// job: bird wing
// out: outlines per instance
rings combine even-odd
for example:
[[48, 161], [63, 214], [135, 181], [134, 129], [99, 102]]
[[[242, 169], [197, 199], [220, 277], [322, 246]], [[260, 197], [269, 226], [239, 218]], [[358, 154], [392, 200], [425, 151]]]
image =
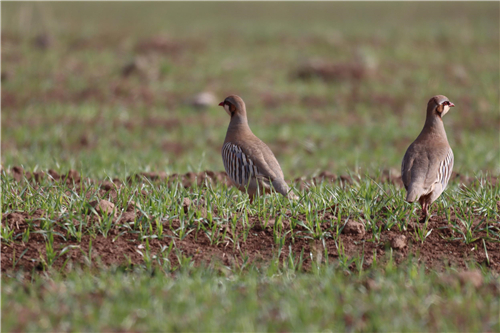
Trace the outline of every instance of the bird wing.
[[[415, 188], [415, 184], [419, 188], [424, 187], [426, 177], [428, 172], [429, 166], [429, 160], [425, 150], [423, 146], [415, 142], [410, 145], [405, 154], [402, 162], [401, 171], [403, 183], [406, 189], [409, 190], [410, 187]], [[422, 193], [418, 194], [421, 195]]]
[[261, 173], [258, 167], [250, 157], [244, 152], [240, 146], [231, 142], [227, 142], [223, 145], [222, 152], [222, 157], [224, 166], [227, 173], [231, 180], [237, 184], [240, 185], [246, 186], [252, 178], [254, 178], [261, 174]]
[[401, 174], [403, 183], [405, 187], [407, 190], [411, 181], [411, 170], [413, 163], [413, 159], [410, 152], [411, 146], [410, 147], [406, 152], [403, 159], [401, 167]]
[[[223, 162], [227, 173], [234, 182], [241, 185], [247, 185], [251, 178], [258, 178], [268, 182], [277, 179], [283, 179], [283, 173], [276, 159], [269, 148], [263, 144], [244, 145], [237, 142], [227, 142], [223, 145], [222, 152]], [[263, 145], [266, 147], [259, 147]]]
[[264, 142], [257, 138], [254, 147], [248, 147], [252, 149], [252, 153], [255, 158], [255, 162], [258, 166], [264, 176], [268, 177], [272, 180], [279, 179], [284, 179], [284, 175], [282, 170], [275, 156], [271, 150]]
[[426, 191], [428, 193], [433, 190], [435, 184], [441, 183], [443, 191], [449, 180], [451, 175], [451, 171], [453, 167], [453, 153], [450, 147], [447, 147], [443, 147], [439, 149], [434, 149], [430, 151], [426, 151], [427, 159], [427, 168], [425, 176], [425, 179], [423, 183], [423, 187]]
[[408, 149], [403, 159], [401, 169], [402, 179], [406, 189], [413, 188], [419, 188], [422, 190], [418, 195], [425, 195], [431, 191], [436, 183], [441, 183], [444, 190], [451, 176], [451, 171], [453, 167], [453, 152], [449, 146], [445, 148], [447, 150], [436, 149], [432, 150], [426, 149], [423, 145], [419, 145], [414, 143]]
[[437, 173], [437, 178], [434, 183], [441, 183], [442, 185], [442, 189], [444, 190], [447, 186], [448, 183], [451, 176], [454, 163], [454, 157], [453, 152], [451, 148], [449, 148], [448, 153], [447, 153], [445, 158], [440, 162], [439, 167]]

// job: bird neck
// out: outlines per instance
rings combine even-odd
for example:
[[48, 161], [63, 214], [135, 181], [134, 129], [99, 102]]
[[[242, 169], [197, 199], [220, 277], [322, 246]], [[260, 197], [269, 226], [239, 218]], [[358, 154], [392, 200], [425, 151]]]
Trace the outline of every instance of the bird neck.
[[432, 135], [441, 136], [445, 138], [447, 141], [446, 132], [444, 126], [444, 124], [442, 118], [438, 115], [434, 113], [428, 113], [427, 115], [425, 124], [423, 129], [421, 135]]
[[247, 118], [244, 116], [238, 115], [234, 115], [231, 119], [231, 120], [229, 124], [226, 137], [226, 141], [229, 139], [233, 139], [245, 134], [249, 133], [251, 134], [252, 132], [248, 124]]
[[244, 113], [243, 115], [238, 113], [239, 114], [234, 114], [231, 118], [229, 126], [229, 128], [236, 127], [241, 128], [248, 127], [248, 123], [246, 115]]

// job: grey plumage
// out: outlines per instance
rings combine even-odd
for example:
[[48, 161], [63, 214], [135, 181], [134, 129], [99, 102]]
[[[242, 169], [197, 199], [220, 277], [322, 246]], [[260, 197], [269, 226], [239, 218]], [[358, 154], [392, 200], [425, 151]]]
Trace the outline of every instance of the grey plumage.
[[423, 129], [417, 138], [409, 147], [404, 156], [401, 168], [402, 178], [406, 191], [407, 189], [406, 201], [411, 203], [417, 201], [422, 205], [422, 212], [427, 217], [429, 205], [437, 199], [445, 189], [451, 176], [454, 160], [454, 156], [448, 142], [442, 118], [454, 104], [450, 102], [446, 96], [438, 95], [430, 99], [428, 103], [426, 121]]
[[226, 172], [236, 187], [242, 191], [246, 191], [249, 195], [252, 201], [257, 193], [270, 192], [271, 188], [282, 195], [293, 197], [295, 196], [289, 192], [289, 188], [284, 179], [284, 176], [280, 166], [274, 155], [267, 145], [255, 136], [248, 125], [246, 114], [246, 108], [242, 99], [235, 95], [227, 97], [220, 105], [224, 107], [231, 118], [222, 150], [222, 156], [223, 162]]

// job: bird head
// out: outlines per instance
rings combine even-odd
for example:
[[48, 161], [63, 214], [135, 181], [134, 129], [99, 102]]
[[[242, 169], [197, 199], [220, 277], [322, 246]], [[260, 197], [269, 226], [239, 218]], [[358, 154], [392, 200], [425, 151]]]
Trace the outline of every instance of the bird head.
[[450, 109], [450, 108], [455, 106], [454, 103], [450, 102], [448, 98], [446, 96], [442, 95], [436, 95], [429, 100], [428, 105], [428, 111], [432, 111], [432, 112], [440, 117], [444, 116]]
[[225, 110], [231, 117], [232, 118], [236, 115], [242, 116], [246, 116], [246, 110], [244, 101], [238, 96], [236, 95], [229, 95], [223, 102], [219, 103], [219, 106], [222, 106]]

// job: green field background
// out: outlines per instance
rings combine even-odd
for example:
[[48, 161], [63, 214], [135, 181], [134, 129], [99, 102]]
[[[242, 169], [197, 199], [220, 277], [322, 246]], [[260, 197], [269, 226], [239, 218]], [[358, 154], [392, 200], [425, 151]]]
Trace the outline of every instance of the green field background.
[[[246, 101], [250, 125], [255, 134], [269, 145], [282, 165], [286, 178], [316, 174], [325, 170], [335, 173], [360, 172], [388, 169], [398, 172], [404, 151], [422, 129], [427, 100], [435, 94], [445, 94], [456, 106], [444, 119], [450, 143], [455, 152], [455, 171], [471, 175], [482, 172], [499, 175], [499, 6], [498, 2], [386, 3], [301, 2], [295, 3], [157, 3], [29, 3], [7, 3], [2, 3], [2, 162], [4, 168], [21, 165], [30, 170], [54, 169], [63, 172], [72, 167], [90, 176], [125, 176], [138, 171], [184, 172], [223, 169], [220, 150], [229, 120], [224, 110], [216, 105], [230, 94], [238, 94]], [[360, 66], [370, 70], [359, 79], [335, 77], [328, 81], [317, 78], [302, 80], [296, 76], [304, 64], [316, 60], [341, 68]], [[203, 111], [189, 105], [190, 98], [201, 92], [212, 92], [217, 102]], [[140, 69], [127, 76], [124, 69], [133, 62], [141, 64]]]

